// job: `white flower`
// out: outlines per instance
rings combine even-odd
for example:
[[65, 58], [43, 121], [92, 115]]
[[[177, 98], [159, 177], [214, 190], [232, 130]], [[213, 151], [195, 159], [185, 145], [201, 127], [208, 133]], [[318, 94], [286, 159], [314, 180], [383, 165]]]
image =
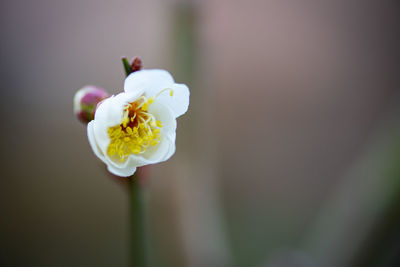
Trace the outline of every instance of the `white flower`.
[[172, 77], [167, 71], [154, 69], [134, 72], [125, 79], [124, 92], [106, 99], [97, 108], [94, 119], [87, 125], [87, 131], [90, 144], [95, 154], [106, 164], [109, 171], [115, 175], [124, 177], [131, 176], [135, 172], [137, 167], [164, 161], [170, 158], [175, 153], [176, 119], [187, 111], [189, 103], [189, 90], [186, 85], [175, 83]]

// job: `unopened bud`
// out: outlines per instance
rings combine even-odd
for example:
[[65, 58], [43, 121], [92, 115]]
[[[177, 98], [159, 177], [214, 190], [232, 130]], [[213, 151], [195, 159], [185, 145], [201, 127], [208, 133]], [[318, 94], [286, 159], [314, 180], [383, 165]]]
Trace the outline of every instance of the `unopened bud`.
[[102, 89], [95, 86], [89, 85], [82, 88], [77, 91], [74, 97], [74, 113], [78, 118], [82, 122], [86, 124], [95, 118], [94, 116], [98, 103], [109, 97], [109, 94]]
[[142, 69], [143, 67], [143, 65], [141, 59], [139, 57], [135, 57], [132, 62], [131, 67], [132, 72], [138, 71]]

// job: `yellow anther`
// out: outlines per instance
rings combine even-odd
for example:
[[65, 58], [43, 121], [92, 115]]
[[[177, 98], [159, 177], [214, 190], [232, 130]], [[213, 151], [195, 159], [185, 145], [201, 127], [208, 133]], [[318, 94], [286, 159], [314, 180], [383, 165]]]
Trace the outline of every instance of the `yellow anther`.
[[116, 150], [114, 148], [110, 148], [109, 150], [108, 148], [108, 153], [111, 157], [112, 156], [116, 154]]
[[162, 123], [158, 120], [157, 119], [156, 124], [157, 126], [161, 128], [162, 127], [163, 127]]
[[174, 93], [174, 92], [171, 88], [170, 93], [171, 98], [172, 97]]
[[124, 117], [123, 120], [123, 124], [122, 122], [124, 129], [126, 127], [129, 122], [129, 118], [128, 117]]
[[153, 140], [150, 142], [151, 146], [154, 146], [158, 144], [158, 141], [157, 140]]
[[132, 149], [132, 151], [134, 154], [139, 154], [141, 151], [141, 147], [137, 145], [133, 147], [135, 148]]

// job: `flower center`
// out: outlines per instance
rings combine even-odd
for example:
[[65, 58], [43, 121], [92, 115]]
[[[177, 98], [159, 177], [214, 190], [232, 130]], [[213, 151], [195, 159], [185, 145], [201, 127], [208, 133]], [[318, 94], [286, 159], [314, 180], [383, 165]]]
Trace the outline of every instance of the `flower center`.
[[108, 128], [108, 133], [111, 141], [107, 149], [107, 154], [111, 157], [117, 157], [122, 163], [128, 158], [130, 154], [143, 154], [149, 147], [158, 145], [161, 140], [161, 129], [163, 126], [161, 122], [155, 118], [156, 117], [148, 112], [148, 106], [153, 103], [155, 98], [165, 91], [170, 89], [170, 94], [172, 97], [173, 91], [169, 88], [161, 91], [154, 97], [148, 99], [144, 96], [139, 97], [136, 101], [129, 103], [124, 109], [122, 124]]

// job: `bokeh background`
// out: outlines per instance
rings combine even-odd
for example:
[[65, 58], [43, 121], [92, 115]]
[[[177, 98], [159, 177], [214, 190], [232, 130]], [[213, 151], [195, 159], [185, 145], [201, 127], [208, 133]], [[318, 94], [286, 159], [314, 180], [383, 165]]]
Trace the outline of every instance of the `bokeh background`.
[[73, 116], [72, 101], [75, 91], [87, 84], [96, 84], [115, 94], [121, 91], [124, 77], [120, 56], [140, 56], [146, 68], [167, 68], [178, 82], [187, 83], [191, 89], [190, 111], [178, 120], [177, 151], [172, 160], [151, 167], [146, 193], [151, 266], [315, 267], [320, 266], [400, 266], [400, 154], [399, 1], [321, 1], [313, 0], [289, 1], [225, 0], [179, 1], [151, 0], [147, 1], [41, 0], [2, 0], [0, 4], [1, 102], [0, 109], [3, 119], [0, 136], [1, 173], [0, 188], [0, 266], [129, 266], [129, 218], [128, 195], [123, 185], [107, 174], [103, 165], [93, 154], [87, 140], [85, 127]]

